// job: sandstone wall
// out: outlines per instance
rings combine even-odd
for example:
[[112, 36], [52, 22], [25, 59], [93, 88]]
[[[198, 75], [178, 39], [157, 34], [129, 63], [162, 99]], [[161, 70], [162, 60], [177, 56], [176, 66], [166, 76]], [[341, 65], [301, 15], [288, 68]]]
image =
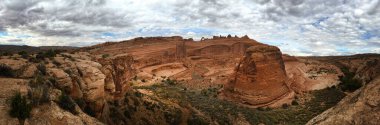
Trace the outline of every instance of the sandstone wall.
[[230, 81], [225, 87], [224, 93], [227, 98], [243, 103], [251, 105], [261, 105], [269, 103], [273, 101], [282, 97], [290, 92], [290, 89], [286, 86], [287, 78], [281, 52], [277, 47], [265, 45], [261, 45], [257, 46], [253, 46], [247, 49], [246, 54], [236, 68], [236, 72], [232, 77]]

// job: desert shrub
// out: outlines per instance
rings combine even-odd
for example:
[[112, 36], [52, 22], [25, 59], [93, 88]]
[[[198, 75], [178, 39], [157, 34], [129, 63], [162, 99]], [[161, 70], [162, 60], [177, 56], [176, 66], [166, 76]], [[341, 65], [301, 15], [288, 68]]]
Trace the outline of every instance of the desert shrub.
[[28, 91], [28, 95], [31, 100], [31, 104], [35, 106], [45, 103], [46, 103], [50, 102], [49, 89], [47, 86], [43, 85], [41, 86], [40, 86], [32, 88], [30, 89], [32, 90]]
[[265, 110], [267, 111], [271, 111], [273, 109], [269, 107], [266, 107]]
[[64, 92], [60, 95], [59, 100], [59, 102], [58, 103], [61, 108], [70, 112], [75, 115], [79, 114], [78, 113], [75, 108], [75, 103], [71, 97]]
[[21, 51], [17, 53], [20, 55], [22, 55], [29, 54], [25, 51]]
[[75, 101], [75, 102], [83, 111], [86, 105], [86, 102], [81, 98], [77, 98], [73, 100]]
[[39, 60], [38, 59], [34, 57], [31, 57], [27, 60], [30, 62], [35, 63], [39, 63], [41, 61]]
[[8, 52], [4, 52], [0, 55], [5, 56], [11, 56], [12, 54]]
[[145, 83], [146, 81], [147, 80], [143, 79], [140, 81]]
[[187, 120], [187, 124], [190, 125], [209, 125], [210, 123], [205, 119], [200, 116], [193, 115]]
[[35, 58], [38, 60], [44, 60], [45, 59], [45, 55], [41, 52], [37, 53]]
[[20, 51], [19, 53], [18, 51], [18, 56], [19, 54], [22, 58], [27, 59], [29, 56], [27, 52], [25, 51]]
[[134, 76], [133, 79], [135, 81], [137, 81], [138, 77], [136, 76]]
[[50, 98], [49, 94], [51, 83], [44, 78], [43, 76], [39, 75], [38, 75], [34, 77], [34, 79], [29, 81], [30, 90], [28, 92], [28, 96], [31, 101], [31, 104], [35, 106], [38, 105], [45, 103], [49, 103], [50, 102]]
[[174, 111], [164, 111], [164, 116], [166, 120], [166, 122], [170, 124], [171, 125], [176, 125], [180, 124], [181, 120], [181, 114], [182, 114], [181, 110], [175, 108]]
[[40, 74], [41, 73], [42, 75], [46, 75], [47, 73], [46, 66], [44, 64], [40, 63], [41, 64], [37, 65], [37, 68]]
[[67, 58], [71, 61], [75, 61], [77, 60], [73, 57], [69, 55], [63, 54], [61, 54], [62, 57]]
[[25, 97], [23, 95], [22, 97], [20, 93], [16, 93], [10, 100], [11, 102], [11, 106], [10, 104], [11, 110], [9, 112], [10, 116], [18, 119], [20, 125], [23, 125], [25, 120], [30, 117], [30, 113], [32, 109], [31, 103], [30, 105]]
[[61, 63], [57, 62], [59, 61], [53, 60], [52, 63], [57, 66], [59, 67], [60, 65], [61, 67]]
[[96, 112], [90, 107], [89, 106], [85, 106], [83, 111], [90, 116], [95, 117], [96, 116]]
[[265, 111], [266, 110], [262, 107], [258, 107], [257, 110], [261, 111]]
[[283, 110], [284, 109], [286, 109], [290, 106], [289, 105], [285, 103], [285, 104], [282, 105]]
[[0, 76], [10, 77], [14, 77], [15, 74], [12, 68], [5, 64], [0, 64]]
[[44, 53], [45, 57], [50, 58], [55, 57], [57, 53], [58, 55], [59, 52], [60, 51], [51, 49], [49, 50]]
[[29, 56], [27, 52], [25, 51], [22, 51], [18, 52], [18, 54], [19, 55], [23, 58], [25, 59], [29, 58]]
[[144, 95], [143, 94], [137, 91], [133, 93], [135, 94], [135, 96], [140, 98]]
[[57, 53], [58, 55], [59, 51], [50, 49], [50, 50], [45, 51], [47, 52], [40, 52], [36, 55], [36, 59], [41, 60], [45, 60], [43, 59], [47, 58], [51, 59], [56, 56]]
[[294, 100], [290, 103], [293, 105], [299, 105], [299, 103], [295, 100]]
[[166, 84], [169, 85], [176, 85], [177, 83], [177, 81], [176, 80], [172, 80], [168, 78], [168, 79], [162, 81]]
[[109, 54], [104, 54], [103, 53], [102, 58], [106, 58], [110, 56]]

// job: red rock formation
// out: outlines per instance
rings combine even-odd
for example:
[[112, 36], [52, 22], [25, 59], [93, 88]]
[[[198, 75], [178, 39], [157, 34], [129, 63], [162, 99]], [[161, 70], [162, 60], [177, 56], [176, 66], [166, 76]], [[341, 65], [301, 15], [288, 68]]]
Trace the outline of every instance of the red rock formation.
[[176, 50], [176, 57], [177, 59], [181, 58], [185, 58], [186, 56], [186, 49], [185, 42], [183, 41], [181, 41], [177, 43]]
[[284, 96], [288, 94], [290, 91], [286, 84], [287, 78], [282, 57], [282, 53], [278, 48], [274, 46], [262, 45], [254, 46], [247, 49], [245, 57], [241, 61], [236, 68], [236, 71], [231, 80], [225, 87], [224, 94], [227, 98], [240, 102], [252, 105], [258, 105], [269, 104], [275, 100], [279, 99]]
[[134, 74], [134, 69], [132, 69], [132, 65], [134, 61], [132, 56], [124, 55], [120, 55], [122, 56], [116, 56], [106, 60], [100, 60], [103, 66], [104, 67], [102, 71], [104, 72], [106, 76], [105, 82], [106, 84], [106, 88], [108, 83], [114, 84], [114, 88], [109, 88], [107, 89], [111, 89], [111, 91], [122, 92], [124, 86], [129, 84], [126, 83], [130, 80], [130, 79], [134, 77], [135, 73]]

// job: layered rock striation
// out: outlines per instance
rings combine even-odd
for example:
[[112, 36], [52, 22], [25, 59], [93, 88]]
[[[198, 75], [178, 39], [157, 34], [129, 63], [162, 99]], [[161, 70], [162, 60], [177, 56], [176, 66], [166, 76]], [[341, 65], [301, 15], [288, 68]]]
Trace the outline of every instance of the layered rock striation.
[[283, 97], [292, 91], [287, 87], [287, 78], [281, 51], [277, 47], [265, 45], [260, 45], [256, 46], [253, 46], [247, 49], [246, 54], [236, 68], [234, 73], [231, 78], [230, 82], [227, 83], [225, 87], [224, 94], [228, 99], [234, 100], [243, 103], [251, 105], [265, 105], [277, 100]]

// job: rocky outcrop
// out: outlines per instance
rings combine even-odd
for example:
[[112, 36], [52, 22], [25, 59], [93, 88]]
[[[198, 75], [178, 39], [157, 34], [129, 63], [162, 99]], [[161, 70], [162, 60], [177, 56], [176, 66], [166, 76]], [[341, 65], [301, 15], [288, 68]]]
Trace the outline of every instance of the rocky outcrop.
[[[37, 107], [32, 110], [31, 115], [34, 116], [29, 119], [27, 119], [26, 124], [33, 125], [84, 125], [104, 125], [104, 123], [102, 123], [98, 120], [95, 118], [89, 116], [82, 112], [79, 112], [79, 114], [75, 115], [71, 113], [60, 108], [57, 104], [53, 103], [49, 103], [51, 104], [42, 105]], [[79, 109], [76, 111], [80, 111]]]
[[290, 89], [286, 86], [287, 78], [281, 52], [277, 47], [265, 45], [259, 45], [257, 46], [253, 46], [247, 49], [245, 57], [241, 61], [236, 68], [236, 72], [232, 77], [230, 81], [225, 87], [224, 91], [224, 95], [228, 98], [239, 102], [244, 103], [251, 105], [265, 105], [284, 96], [290, 92]]
[[102, 63], [103, 67], [101, 68], [103, 73], [106, 75], [105, 84], [107, 91], [119, 93], [123, 91], [123, 87], [128, 86], [127, 82], [135, 76], [134, 68], [133, 70], [132, 65], [134, 62], [133, 57], [128, 55], [119, 55], [117, 56], [112, 57], [109, 59], [100, 59], [99, 62]]
[[346, 124], [369, 125], [378, 125], [380, 122], [380, 77], [377, 78], [362, 88], [347, 96], [340, 102], [335, 106], [324, 112], [311, 120], [306, 124], [310, 125], [327, 125]]
[[185, 58], [186, 56], [186, 46], [184, 41], [181, 41], [177, 43], [176, 48], [176, 58]]
[[83, 60], [77, 63], [76, 64], [77, 68], [80, 73], [81, 78], [82, 78], [85, 84], [85, 86], [82, 91], [83, 91], [83, 95], [84, 99], [88, 102], [90, 107], [97, 113], [101, 112], [105, 102], [106, 102], [105, 97], [104, 85], [105, 80], [105, 76], [100, 70], [101, 66], [100, 64], [95, 62]]

